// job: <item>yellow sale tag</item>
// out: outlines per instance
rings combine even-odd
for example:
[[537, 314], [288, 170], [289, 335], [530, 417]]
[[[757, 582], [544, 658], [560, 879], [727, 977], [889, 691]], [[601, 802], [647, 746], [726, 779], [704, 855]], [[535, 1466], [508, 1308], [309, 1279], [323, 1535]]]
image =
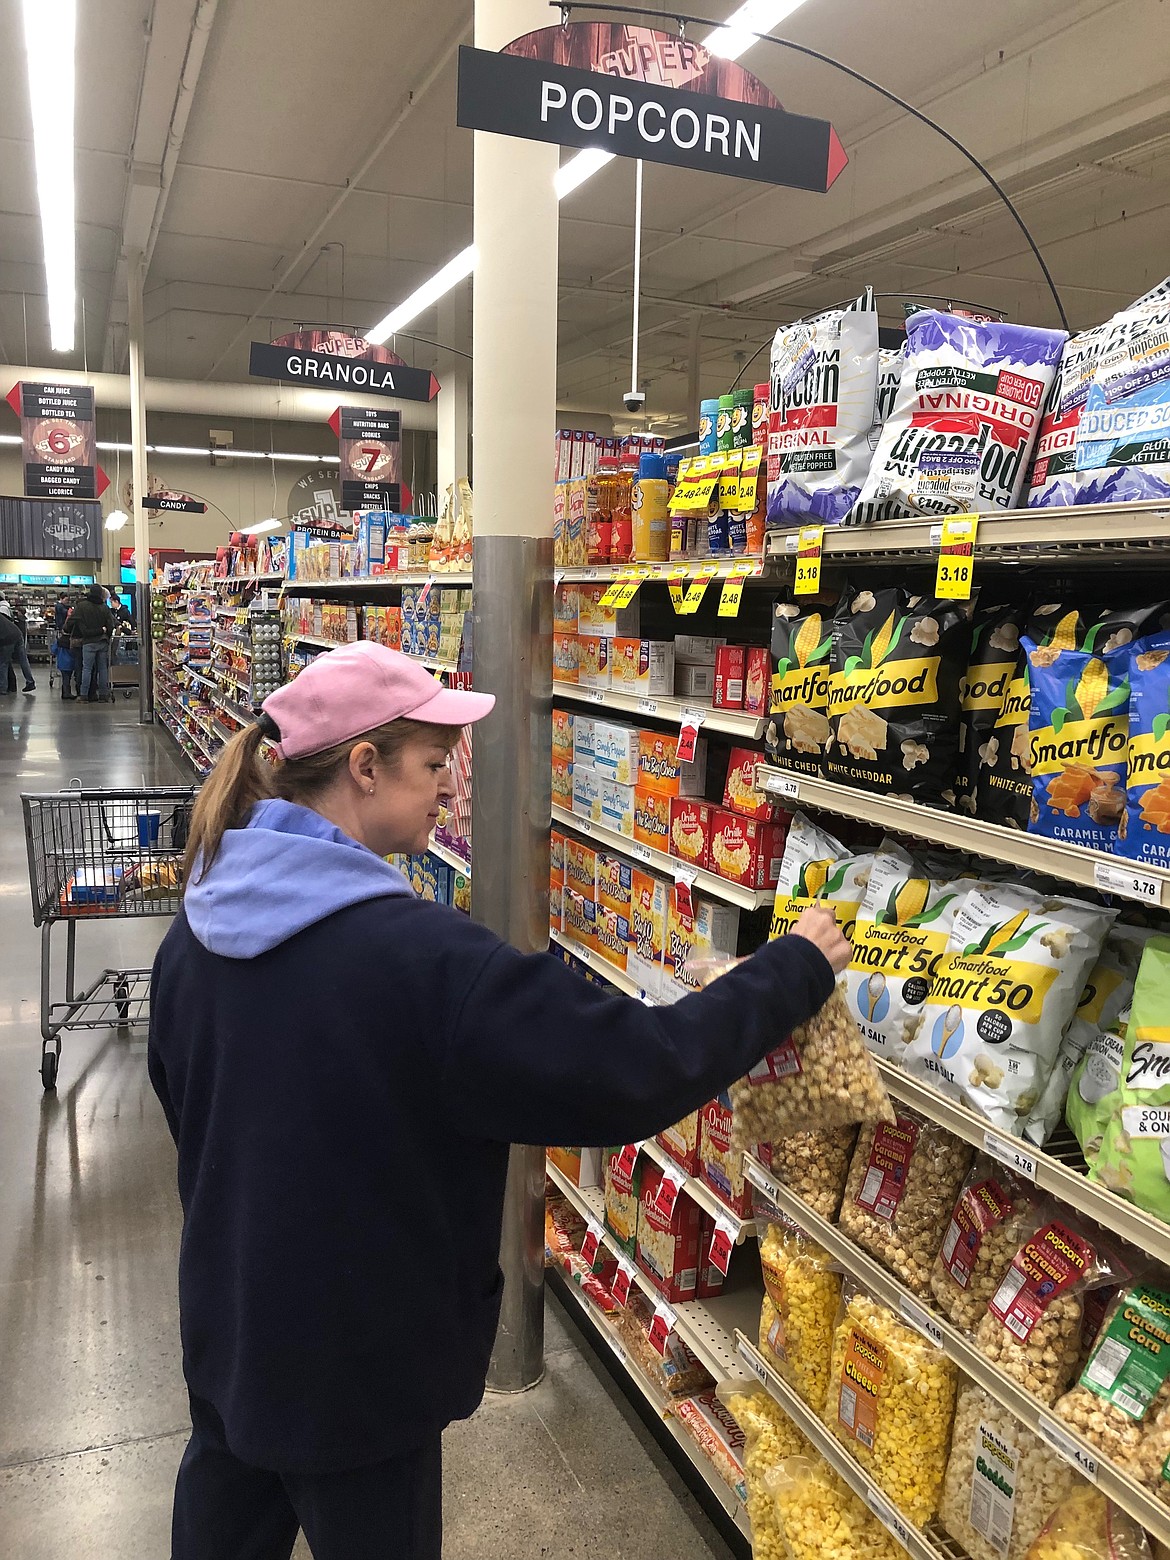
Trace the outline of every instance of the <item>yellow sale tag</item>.
[[757, 495], [757, 482], [763, 453], [757, 446], [742, 451], [742, 462], [738, 493], [738, 501], [734, 508], [736, 512], [751, 513], [755, 510]]
[[723, 453], [723, 468], [718, 478], [719, 490], [719, 507], [725, 510], [738, 511], [740, 507], [741, 464], [744, 451], [738, 450]]
[[632, 576], [632, 570], [621, 570], [609, 585], [599, 603], [599, 607], [614, 608], [618, 603], [617, 599]]
[[719, 571], [719, 563], [708, 563], [700, 566], [694, 579], [688, 589], [679, 611], [681, 615], [690, 615], [696, 613], [701, 603], [711, 580]]
[[965, 600], [971, 598], [974, 552], [979, 518], [973, 514], [963, 514], [951, 517], [943, 522], [936, 573], [935, 594], [939, 598]]
[[693, 459], [685, 480], [680, 467], [679, 478], [670, 502], [670, 513], [683, 513], [706, 510], [713, 490], [718, 480], [722, 456], [706, 456]]
[[669, 567], [663, 576], [667, 582], [672, 607], [677, 616], [681, 611], [684, 598], [683, 586], [678, 582], [685, 580], [690, 570], [686, 564], [682, 564]]
[[819, 592], [824, 529], [824, 525], [802, 526], [799, 531], [794, 589], [794, 594], [809, 595]]
[[623, 570], [602, 598], [600, 605], [619, 610], [629, 606], [644, 580], [651, 574], [650, 569], [645, 567]]
[[734, 617], [738, 615], [745, 579], [757, 571], [758, 566], [754, 561], [737, 563], [732, 565], [722, 589], [717, 615], [723, 617]]

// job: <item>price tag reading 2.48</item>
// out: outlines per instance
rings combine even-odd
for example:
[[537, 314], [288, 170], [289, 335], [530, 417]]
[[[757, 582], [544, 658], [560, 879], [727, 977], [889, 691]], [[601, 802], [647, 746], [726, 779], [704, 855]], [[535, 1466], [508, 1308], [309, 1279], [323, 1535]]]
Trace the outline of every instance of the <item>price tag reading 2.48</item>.
[[824, 530], [824, 525], [801, 526], [799, 533], [795, 571], [794, 594], [807, 595], [815, 594], [819, 592]]
[[937, 565], [935, 593], [938, 598], [965, 600], [970, 598], [972, 591], [973, 563], [978, 521], [978, 517], [971, 513], [951, 517], [943, 522]]

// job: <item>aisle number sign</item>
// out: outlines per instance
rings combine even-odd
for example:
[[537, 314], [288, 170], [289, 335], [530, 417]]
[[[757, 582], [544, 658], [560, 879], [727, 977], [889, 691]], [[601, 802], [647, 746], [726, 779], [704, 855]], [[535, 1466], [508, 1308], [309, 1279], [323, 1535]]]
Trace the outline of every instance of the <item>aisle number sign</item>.
[[810, 595], [819, 593], [824, 531], [824, 525], [801, 526], [798, 536], [794, 593], [800, 595]]
[[938, 557], [935, 588], [935, 595], [940, 598], [962, 600], [970, 599], [972, 590], [973, 560], [979, 518], [973, 514], [963, 514], [951, 517], [943, 522]]

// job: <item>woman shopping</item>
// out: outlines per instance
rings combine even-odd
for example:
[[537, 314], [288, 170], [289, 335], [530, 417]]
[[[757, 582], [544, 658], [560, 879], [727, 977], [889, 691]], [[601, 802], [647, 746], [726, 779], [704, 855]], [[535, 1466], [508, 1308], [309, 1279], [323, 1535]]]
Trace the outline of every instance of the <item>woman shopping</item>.
[[[704, 990], [658, 1009], [586, 982], [548, 954], [524, 956], [458, 911], [418, 899], [384, 855], [423, 851], [452, 784], [447, 761], [462, 727], [490, 715], [493, 696], [441, 689], [417, 661], [366, 641], [324, 654], [265, 701], [260, 719], [229, 742], [194, 806], [183, 908], [159, 950], [152, 980], [150, 1074], [178, 1147], [178, 1177], [185, 1218], [179, 1268], [180, 1327], [193, 1430], [177, 1479], [172, 1560], [288, 1560], [300, 1526], [316, 1560], [438, 1560], [441, 1550], [441, 1430], [480, 1404], [503, 1290], [498, 1255], [509, 1143], [598, 1145], [643, 1139], [700, 1106], [748, 1070], [827, 1000], [850, 951], [828, 911], [808, 910], [793, 935], [773, 941]], [[275, 746], [275, 766], [260, 756], [265, 739]]]
[[80, 655], [81, 669], [80, 697], [92, 702], [109, 698], [109, 680], [108, 676], [110, 645], [114, 629], [114, 617], [106, 603], [106, 592], [99, 584], [89, 586], [83, 599], [74, 606], [61, 630], [76, 656]]

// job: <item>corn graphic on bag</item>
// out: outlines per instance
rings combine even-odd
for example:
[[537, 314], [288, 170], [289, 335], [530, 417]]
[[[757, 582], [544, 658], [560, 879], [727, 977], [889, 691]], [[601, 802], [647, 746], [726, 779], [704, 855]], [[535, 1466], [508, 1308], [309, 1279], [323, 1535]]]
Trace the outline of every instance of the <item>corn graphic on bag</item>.
[[1001, 1130], [1014, 1134], [1039, 1100], [1085, 986], [1117, 912], [1074, 900], [1044, 897], [1034, 891], [1010, 885], [977, 886], [964, 899], [955, 916], [947, 951], [938, 961], [919, 1030], [904, 1054], [903, 1067], [983, 1116]]
[[960, 681], [969, 669], [972, 604], [912, 595], [897, 587], [845, 592], [834, 618], [829, 689], [830, 734], [825, 767], [826, 778], [849, 785], [917, 801], [938, 803], [946, 795], [952, 798], [959, 755]]
[[957, 906], [974, 883], [931, 882], [925, 867], [900, 847], [884, 841], [871, 869], [867, 891], [855, 925], [852, 960], [846, 972], [849, 1007], [870, 1050], [896, 1062], [917, 1030], [938, 959], [945, 953]]
[[769, 755], [779, 766], [816, 777], [823, 773], [825, 751], [830, 733], [828, 713], [830, 657], [832, 645], [832, 620], [815, 608], [778, 601], [774, 606], [771, 645], [773, 664], [770, 722], [766, 734]]
[[1153, 867], [1170, 867], [1170, 631], [1162, 631], [1138, 641], [1130, 647], [1129, 680], [1130, 687], [1129, 744], [1127, 759], [1128, 802], [1121, 829], [1120, 852], [1131, 859]]
[[787, 834], [777, 887], [769, 936], [773, 939], [790, 932], [804, 910], [817, 903], [831, 909], [845, 936], [852, 937], [857, 914], [864, 899], [874, 858], [872, 852], [852, 856], [839, 841], [812, 823], [804, 814], [794, 814]]

